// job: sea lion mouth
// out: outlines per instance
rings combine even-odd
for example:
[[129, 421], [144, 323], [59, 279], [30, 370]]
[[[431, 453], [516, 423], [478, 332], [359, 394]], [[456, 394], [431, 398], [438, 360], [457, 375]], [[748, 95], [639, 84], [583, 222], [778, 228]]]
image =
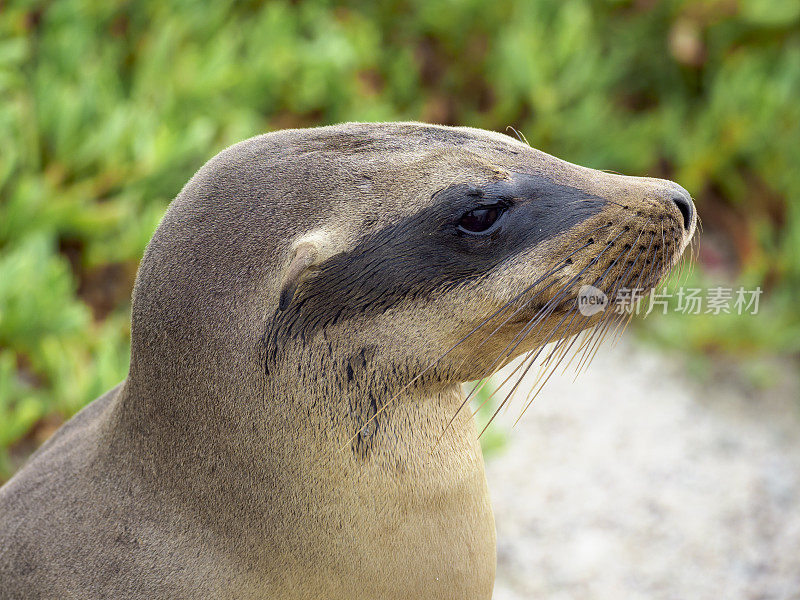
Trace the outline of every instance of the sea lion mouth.
[[557, 303], [552, 305], [545, 302], [537, 302], [530, 306], [526, 306], [517, 314], [508, 321], [507, 325], [511, 327], [517, 327], [531, 324], [537, 319], [551, 318], [562, 315], [570, 311], [574, 305], [577, 297], [569, 296], [567, 298]]

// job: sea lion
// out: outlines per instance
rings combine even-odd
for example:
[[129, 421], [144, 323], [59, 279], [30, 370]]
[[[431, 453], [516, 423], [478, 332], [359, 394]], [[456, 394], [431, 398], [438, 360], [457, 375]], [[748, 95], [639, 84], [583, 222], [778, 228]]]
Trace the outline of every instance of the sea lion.
[[459, 386], [528, 351], [598, 322], [575, 314], [575, 294], [580, 285], [593, 283], [610, 294], [623, 285], [648, 289], [677, 261], [694, 231], [696, 216], [687, 191], [669, 181], [621, 176], [569, 164], [500, 133], [413, 123], [352, 124], [269, 133], [229, 147], [204, 165], [171, 203], [141, 262], [133, 293], [131, 362], [128, 377], [65, 424], [0, 491], [0, 577], [2, 598], [490, 598], [495, 570], [495, 532], [477, 433]]

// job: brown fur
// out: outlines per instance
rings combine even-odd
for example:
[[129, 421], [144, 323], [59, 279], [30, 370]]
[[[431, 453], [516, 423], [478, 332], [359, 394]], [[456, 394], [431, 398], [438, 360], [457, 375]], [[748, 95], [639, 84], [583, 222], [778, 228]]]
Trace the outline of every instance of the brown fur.
[[[464, 343], [435, 363], [458, 340], [552, 266], [593, 228], [605, 222], [640, 224], [652, 217], [678, 224], [681, 216], [668, 199], [678, 186], [666, 181], [613, 175], [568, 164], [503, 135], [478, 130], [400, 123], [362, 124], [278, 132], [250, 139], [221, 152], [194, 176], [170, 206], [141, 263], [133, 296], [131, 367], [126, 380], [80, 412], [48, 441], [0, 492], [0, 598], [490, 598], [495, 570], [494, 524], [475, 427], [467, 411], [459, 411], [462, 381], [475, 379], [521, 328], [518, 322], [507, 324], [484, 344]], [[376, 244], [404, 243], [384, 232], [429, 206], [436, 192], [454, 183], [502, 182], [520, 171], [614, 202], [578, 225], [503, 260], [483, 275], [402, 298], [404, 281], [353, 251], [368, 238]], [[387, 306], [361, 308], [335, 322], [327, 309], [337, 298], [314, 298], [314, 287], [346, 252], [369, 266], [338, 278], [359, 308], [360, 292], [347, 282], [375, 268], [382, 278], [367, 280], [377, 295], [402, 295]], [[579, 272], [610, 234], [606, 231], [559, 276], [562, 282]], [[546, 341], [545, 328], [534, 332], [504, 363]], [[674, 263], [694, 229], [669, 248]], [[620, 233], [619, 244], [635, 239], [633, 231]], [[588, 269], [586, 281], [600, 273], [601, 265]], [[407, 384], [432, 362], [424, 377]], [[278, 310], [282, 290], [288, 299]]]

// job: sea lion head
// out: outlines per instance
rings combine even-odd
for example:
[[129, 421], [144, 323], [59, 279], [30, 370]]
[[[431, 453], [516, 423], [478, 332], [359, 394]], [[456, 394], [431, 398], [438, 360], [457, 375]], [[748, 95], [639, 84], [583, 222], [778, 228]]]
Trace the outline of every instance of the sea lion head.
[[582, 286], [595, 286], [613, 299], [622, 288], [649, 291], [676, 263], [694, 234], [697, 217], [689, 194], [677, 184], [659, 179], [623, 176], [569, 164], [501, 133], [412, 123], [352, 124], [304, 130], [287, 130], [253, 138], [223, 151], [196, 174], [170, 207], [143, 260], [134, 293], [132, 373], [146, 369], [148, 381], [198, 379], [257, 391], [276, 378], [284, 387], [299, 376], [310, 377], [302, 384], [333, 393], [360, 378], [386, 395], [404, 385], [441, 386], [475, 379], [531, 350], [598, 323], [606, 313], [585, 316], [579, 313], [575, 300]]
[[280, 344], [294, 337], [307, 344], [320, 335], [329, 341], [347, 339], [351, 349], [380, 347], [381, 358], [407, 380], [426, 369], [422, 381], [463, 381], [486, 375], [487, 357], [499, 367], [523, 353], [598, 323], [604, 315], [586, 317], [579, 312], [575, 297], [583, 286], [591, 285], [613, 297], [628, 289], [644, 294], [676, 263], [694, 232], [697, 217], [689, 194], [677, 184], [660, 179], [629, 177], [585, 168], [559, 160], [505, 135], [465, 128], [450, 128], [416, 124], [355, 125], [319, 130], [306, 139], [297, 154], [316, 163], [329, 191], [320, 196], [316, 182], [296, 191], [299, 202], [314, 205], [317, 216], [312, 227], [299, 231], [288, 244], [272, 334], [272, 360], [280, 360]]

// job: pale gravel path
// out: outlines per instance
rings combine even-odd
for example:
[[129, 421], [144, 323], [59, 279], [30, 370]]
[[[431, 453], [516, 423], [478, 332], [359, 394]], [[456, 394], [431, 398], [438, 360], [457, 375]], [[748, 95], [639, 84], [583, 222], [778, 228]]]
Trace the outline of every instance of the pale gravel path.
[[[686, 377], [678, 361], [626, 340], [613, 348], [603, 347], [590, 368], [573, 383], [573, 375], [554, 377], [514, 430], [505, 451], [487, 460], [487, 476], [497, 523], [498, 571], [494, 599], [683, 600], [800, 599], [800, 386], [792, 369], [786, 365], [772, 390], [756, 392], [731, 377], [707, 384]], [[509, 427], [519, 408], [519, 401], [501, 420]]]

